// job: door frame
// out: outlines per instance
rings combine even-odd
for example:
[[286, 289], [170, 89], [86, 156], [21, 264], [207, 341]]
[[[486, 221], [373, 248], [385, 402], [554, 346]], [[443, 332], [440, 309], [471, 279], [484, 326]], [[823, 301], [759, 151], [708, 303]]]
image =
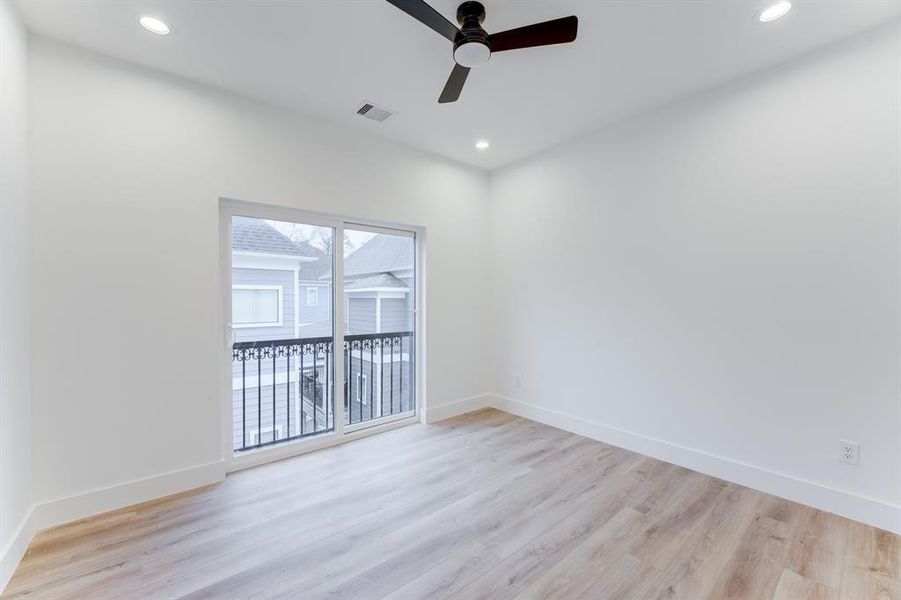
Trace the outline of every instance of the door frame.
[[[222, 450], [227, 473], [320, 449], [415, 423], [425, 423], [426, 405], [425, 267], [425, 248], [426, 230], [424, 226], [388, 222], [319, 212], [285, 206], [269, 205], [227, 198], [219, 199], [220, 268], [220, 322], [223, 333], [221, 359], [220, 397]], [[345, 225], [350, 229], [411, 234], [414, 239], [414, 381], [415, 407], [414, 412], [379, 418], [371, 422], [344, 426], [344, 351], [333, 353], [332, 369], [342, 382], [335, 381], [333, 398], [334, 406], [334, 431], [259, 449], [235, 454], [232, 445], [233, 426], [232, 405], [232, 355], [233, 333], [229, 325], [231, 312], [231, 217], [239, 216], [286, 221], [333, 228], [335, 232], [336, 249], [333, 253], [332, 317], [333, 325], [333, 348], [344, 348], [344, 316], [343, 238]], [[339, 246], [342, 253], [342, 261], [337, 254]]]

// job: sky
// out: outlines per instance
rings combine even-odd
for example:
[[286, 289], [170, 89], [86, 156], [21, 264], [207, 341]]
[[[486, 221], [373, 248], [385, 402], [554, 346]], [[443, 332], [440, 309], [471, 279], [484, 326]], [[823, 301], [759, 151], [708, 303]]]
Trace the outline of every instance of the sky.
[[[328, 241], [332, 233], [331, 228], [290, 222], [267, 220], [269, 224], [285, 235], [295, 241], [305, 241], [324, 251], [328, 251]], [[345, 249], [347, 254], [360, 247], [377, 234], [369, 232], [345, 229]]]

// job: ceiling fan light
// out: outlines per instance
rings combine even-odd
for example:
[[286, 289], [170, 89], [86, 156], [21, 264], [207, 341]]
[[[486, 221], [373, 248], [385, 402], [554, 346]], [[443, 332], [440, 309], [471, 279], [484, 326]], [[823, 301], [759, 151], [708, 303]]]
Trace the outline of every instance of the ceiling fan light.
[[489, 60], [490, 54], [490, 49], [485, 43], [472, 41], [470, 42], [465, 42], [457, 46], [454, 50], [454, 61], [461, 66], [469, 68], [477, 66], [485, 63]]

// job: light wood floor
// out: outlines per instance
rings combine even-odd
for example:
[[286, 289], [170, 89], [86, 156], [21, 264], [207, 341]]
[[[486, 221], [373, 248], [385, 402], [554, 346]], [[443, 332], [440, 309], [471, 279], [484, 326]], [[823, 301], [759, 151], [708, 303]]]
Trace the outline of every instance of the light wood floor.
[[790, 600], [847, 598], [852, 600], [901, 599], [901, 540], [899, 536], [568, 433], [494, 411], [484, 411], [428, 427], [419, 425], [235, 474], [220, 485], [145, 504], [51, 530], [37, 537], [2, 598], [104, 599], [243, 598], [537, 599], [742, 598]]

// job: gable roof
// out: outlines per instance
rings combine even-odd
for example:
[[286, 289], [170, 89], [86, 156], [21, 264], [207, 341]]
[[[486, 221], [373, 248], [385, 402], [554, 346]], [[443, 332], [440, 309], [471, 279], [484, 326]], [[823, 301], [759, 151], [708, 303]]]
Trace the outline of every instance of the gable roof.
[[295, 242], [277, 230], [262, 219], [248, 217], [234, 216], [232, 220], [232, 249], [236, 251], [255, 252], [260, 253], [319, 258], [323, 253], [306, 242]]
[[318, 254], [318, 260], [311, 262], [304, 262], [300, 264], [299, 271], [299, 279], [303, 281], [315, 281], [327, 278], [331, 279], [332, 265], [331, 256], [314, 247], [312, 247]]
[[344, 273], [346, 277], [350, 277], [368, 274], [386, 273], [413, 268], [413, 242], [412, 238], [400, 236], [377, 234], [346, 258]]
[[345, 290], [350, 291], [377, 288], [394, 288], [406, 290], [409, 289], [409, 286], [394, 276], [388, 273], [381, 273], [376, 275], [359, 278], [353, 280], [345, 286]]

